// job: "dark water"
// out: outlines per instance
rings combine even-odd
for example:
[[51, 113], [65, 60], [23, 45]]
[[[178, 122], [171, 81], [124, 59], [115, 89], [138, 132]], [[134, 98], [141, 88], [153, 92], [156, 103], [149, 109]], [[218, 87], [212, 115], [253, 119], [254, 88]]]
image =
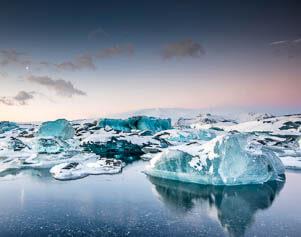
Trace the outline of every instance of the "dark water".
[[122, 174], [116, 175], [90, 176], [84, 179], [64, 182], [53, 180], [48, 174], [48, 170], [27, 170], [22, 173], [0, 178], [0, 236], [161, 236], [301, 236], [301, 173], [287, 173], [286, 183], [278, 183], [274, 182], [263, 185], [232, 187], [217, 187], [193, 185], [148, 178], [142, 173], [145, 163], [140, 161], [126, 167]]

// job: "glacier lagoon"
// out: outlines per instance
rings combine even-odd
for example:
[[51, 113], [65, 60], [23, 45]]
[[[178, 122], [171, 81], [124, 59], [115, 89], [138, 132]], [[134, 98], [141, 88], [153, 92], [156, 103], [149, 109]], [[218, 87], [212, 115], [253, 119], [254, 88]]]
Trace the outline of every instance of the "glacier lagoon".
[[47, 169], [26, 170], [1, 178], [0, 187], [1, 191], [0, 200], [0, 236], [7, 236], [150, 236], [299, 236], [301, 229], [301, 209], [300, 198], [301, 192], [300, 173], [294, 172], [286, 172], [286, 182], [273, 181], [261, 185], [223, 186], [210, 186], [184, 183], [148, 177], [143, 173], [145, 162], [140, 160], [126, 166], [121, 174], [111, 175], [89, 176], [85, 178], [71, 181], [59, 181], [52, 178]]
[[[301, 115], [279, 116], [249, 114], [251, 118], [242, 120], [206, 114], [191, 118], [180, 118], [171, 124], [171, 119], [140, 116], [136, 116], [125, 119], [110, 119], [67, 121], [63, 119], [41, 123], [23, 124], [3, 122], [0, 137], [0, 184], [4, 191], [2, 224], [3, 235], [48, 236], [68, 235], [75, 236], [96, 235], [121, 236], [130, 235], [137, 236], [154, 234], [160, 235], [229, 236], [259, 235], [251, 229], [256, 223], [257, 215], [270, 209], [282, 194], [288, 184], [297, 182], [292, 177], [298, 177], [300, 173], [290, 173], [301, 168], [300, 126], [301, 122]], [[20, 196], [20, 204], [24, 207], [25, 197], [30, 198], [28, 209], [15, 213], [5, 214], [5, 205], [18, 205], [9, 199], [15, 196]], [[300, 219], [297, 213], [293, 220], [295, 227], [283, 234], [290, 233], [295, 234], [297, 223]], [[170, 230], [178, 223], [183, 229]], [[4, 226], [14, 226], [7, 233]], [[82, 213], [89, 220], [83, 221]], [[285, 199], [291, 199], [291, 195], [285, 195]], [[38, 210], [31, 210], [36, 204]], [[274, 222], [274, 218], [268, 217]], [[33, 232], [39, 228], [39, 232]], [[297, 205], [295, 201], [291, 204]]]

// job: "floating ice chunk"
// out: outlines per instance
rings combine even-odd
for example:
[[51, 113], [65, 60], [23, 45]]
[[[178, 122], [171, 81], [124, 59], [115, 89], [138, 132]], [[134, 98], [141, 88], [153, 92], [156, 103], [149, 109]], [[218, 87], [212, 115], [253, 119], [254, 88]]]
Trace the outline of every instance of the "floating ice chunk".
[[81, 145], [85, 151], [93, 152], [101, 157], [112, 158], [120, 159], [126, 162], [131, 162], [134, 160], [140, 159], [140, 156], [148, 152], [144, 149], [159, 147], [164, 145], [160, 139], [155, 139], [150, 136], [140, 136], [136, 134], [132, 133], [124, 133], [122, 132], [118, 133], [114, 132], [116, 131], [106, 132], [102, 129], [90, 135], [81, 141]]
[[66, 139], [70, 139], [74, 136], [75, 132], [74, 128], [72, 126], [67, 120], [63, 119], [58, 119], [60, 120], [44, 122], [40, 127], [37, 133], [38, 136], [53, 137], [58, 137], [65, 140]]
[[142, 116], [139, 116], [135, 117], [129, 118], [135, 121], [136, 119], [137, 121], [137, 125], [136, 125], [138, 130], [147, 130], [156, 131], [156, 132], [164, 130], [171, 129], [171, 119], [163, 119], [151, 117]]
[[164, 130], [171, 129], [171, 120], [169, 119], [163, 119], [151, 117], [143, 116], [137, 116], [126, 119], [107, 119], [107, 118], [100, 120], [99, 125], [100, 127], [108, 129], [111, 128], [118, 131], [129, 132], [133, 129], [138, 130], [148, 130], [157, 132], [160, 131]]
[[283, 156], [285, 157], [280, 157], [280, 158], [283, 163], [285, 167], [285, 168], [295, 170], [301, 170], [301, 157], [297, 157], [285, 156], [287, 157]]
[[193, 118], [185, 118], [181, 117], [175, 124], [175, 127], [179, 128], [183, 128], [196, 127], [201, 125], [212, 124], [217, 124], [230, 125], [237, 124], [237, 122], [235, 120], [231, 119], [227, 119], [221, 116], [215, 115], [213, 115], [209, 113], [203, 113], [205, 114], [200, 114], [197, 116]]
[[85, 177], [89, 175], [112, 174], [120, 173], [122, 169], [122, 162], [118, 160], [112, 159], [107, 159], [103, 158], [94, 162], [86, 163], [73, 162], [71, 163], [64, 163], [57, 165], [50, 169], [50, 172], [55, 179], [62, 180], [68, 180], [77, 179]]
[[48, 138], [40, 138], [36, 140], [36, 143], [34, 147], [35, 151], [36, 151], [39, 153], [46, 153], [50, 154], [57, 153], [61, 152], [63, 150], [62, 147], [61, 143], [56, 139]]
[[15, 123], [7, 121], [3, 121], [1, 122], [0, 123], [0, 134], [4, 133], [13, 129], [18, 128], [18, 125]]
[[202, 184], [225, 185], [258, 184], [273, 180], [277, 180], [280, 176], [284, 175], [284, 167], [282, 163], [274, 153], [260, 145], [253, 144], [250, 136], [246, 134], [235, 134], [231, 135], [220, 136], [202, 145], [197, 144], [189, 145], [184, 145], [167, 149], [163, 152], [157, 155], [151, 162], [150, 166], [146, 169], [146, 173], [152, 176], [169, 179]]
[[164, 139], [168, 141], [176, 142], [180, 143], [187, 142], [194, 140], [198, 140], [207, 141], [211, 140], [217, 136], [213, 130], [205, 129], [180, 129], [182, 130], [177, 129], [173, 129], [171, 130], [163, 131], [159, 133], [156, 134], [156, 137], [159, 137]]

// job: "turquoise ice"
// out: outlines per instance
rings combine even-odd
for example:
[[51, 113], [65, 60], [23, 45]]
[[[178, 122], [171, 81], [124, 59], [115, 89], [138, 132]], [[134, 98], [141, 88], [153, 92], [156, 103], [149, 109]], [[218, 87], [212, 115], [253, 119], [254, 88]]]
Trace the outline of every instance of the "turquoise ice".
[[50, 137], [57, 137], [65, 140], [66, 139], [71, 139], [75, 135], [75, 131], [71, 124], [66, 120], [64, 119], [59, 119], [55, 121], [50, 121], [42, 123], [37, 133], [37, 136]]
[[18, 125], [16, 123], [7, 121], [3, 121], [1, 122], [0, 123], [0, 134], [4, 133], [13, 129], [18, 128]]
[[108, 119], [106, 118], [99, 121], [99, 126], [104, 128], [108, 126], [109, 127], [115, 130], [120, 131], [127, 132], [131, 132], [132, 129], [141, 130], [148, 130], [152, 131], [157, 132], [164, 130], [171, 129], [171, 120], [169, 119], [162, 119], [153, 117], [141, 116], [136, 116], [126, 119]]
[[284, 175], [284, 166], [277, 156], [272, 152], [263, 146], [252, 141], [252, 136], [245, 134], [233, 134], [218, 137], [202, 145], [198, 144], [188, 145], [183, 145], [168, 149], [159, 155], [151, 161], [151, 165], [146, 170], [146, 174], [156, 177], [187, 182], [203, 184], [224, 185], [259, 184], [278, 179]]

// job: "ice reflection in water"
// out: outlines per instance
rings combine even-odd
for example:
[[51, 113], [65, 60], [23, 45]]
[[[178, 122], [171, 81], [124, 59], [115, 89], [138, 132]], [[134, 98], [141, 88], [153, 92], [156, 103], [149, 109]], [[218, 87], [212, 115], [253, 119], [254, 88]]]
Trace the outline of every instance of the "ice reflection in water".
[[153, 193], [170, 209], [177, 212], [187, 213], [201, 205], [203, 211], [206, 206], [209, 215], [213, 216], [230, 236], [243, 236], [248, 228], [252, 225], [257, 211], [269, 208], [283, 187], [286, 181], [273, 181], [260, 185], [227, 186], [215, 186], [191, 184], [171, 181], [152, 177], [148, 176], [149, 179], [153, 185]]

